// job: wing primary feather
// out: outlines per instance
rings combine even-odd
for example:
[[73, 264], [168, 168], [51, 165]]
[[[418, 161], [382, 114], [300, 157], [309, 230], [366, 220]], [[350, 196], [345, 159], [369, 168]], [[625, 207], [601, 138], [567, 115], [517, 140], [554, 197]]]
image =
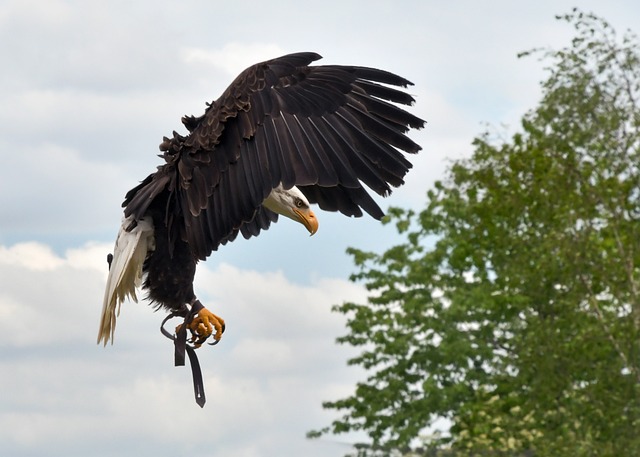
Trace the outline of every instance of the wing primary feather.
[[240, 157], [238, 161], [231, 166], [228, 171], [229, 175], [229, 197], [232, 203], [231, 229], [237, 229], [244, 223], [252, 219], [256, 209], [262, 201], [252, 201], [253, 184], [249, 182], [249, 178], [246, 173], [246, 169], [244, 163], [252, 158], [246, 156]]
[[373, 115], [377, 116], [382, 119], [391, 123], [393, 127], [405, 133], [411, 128], [419, 129], [424, 127], [425, 121], [414, 115], [392, 104], [378, 98], [373, 97], [363, 92], [354, 91], [351, 95], [353, 101], [356, 101], [364, 106], [365, 109]]
[[[343, 119], [344, 123], [350, 125], [352, 129], [356, 131], [358, 136], [358, 140], [362, 142], [361, 147], [366, 153], [367, 158], [382, 169], [393, 173], [401, 179], [412, 166], [411, 162], [406, 159], [403, 154], [393, 147], [387, 139], [377, 137], [381, 130], [376, 130], [372, 132], [373, 136], [368, 135], [360, 130], [362, 117], [357, 117], [347, 109], [342, 109], [336, 114]], [[367, 124], [365, 120], [365, 129]], [[411, 142], [410, 146], [415, 144]]]
[[281, 119], [291, 141], [292, 149], [283, 152], [290, 156], [297, 152], [296, 157], [292, 161], [296, 170], [296, 185], [318, 184], [318, 174], [313, 152], [302, 131], [294, 115], [284, 113]]
[[263, 181], [271, 181], [268, 168], [264, 168], [260, 167], [260, 157], [256, 147], [256, 142], [252, 139], [244, 142], [242, 146], [243, 150], [238, 163], [244, 167], [244, 174], [251, 198], [250, 203], [254, 208], [258, 207], [266, 197], [263, 191], [264, 188]]
[[379, 172], [373, 167], [370, 161], [363, 157], [357, 146], [357, 140], [352, 133], [361, 134], [358, 130], [354, 130], [350, 131], [339, 117], [331, 116], [327, 116], [322, 118], [327, 126], [334, 132], [334, 136], [342, 142], [343, 148], [350, 152], [348, 158], [358, 178], [373, 190], [380, 195], [385, 196], [390, 192], [389, 184], [381, 177]]
[[364, 188], [355, 189], [349, 190], [349, 194], [353, 202], [357, 204], [361, 208], [365, 210], [370, 216], [379, 221], [384, 215], [384, 213], [379, 206], [375, 201]]
[[341, 186], [331, 187], [308, 186], [299, 188], [312, 203], [317, 203], [324, 211], [338, 211], [347, 216], [352, 217], [361, 217], [363, 209], [372, 217], [379, 220], [384, 216], [384, 213], [363, 187], [355, 189], [345, 188]]
[[349, 93], [352, 89], [353, 76], [346, 73], [342, 67], [330, 66], [323, 66], [319, 67], [314, 67], [307, 77], [305, 83], [321, 88], [321, 93], [326, 93], [341, 94], [343, 98], [345, 94]]
[[416, 100], [406, 92], [389, 87], [374, 83], [374, 82], [362, 80], [357, 80], [355, 85], [361, 87], [365, 92], [371, 96], [405, 105], [412, 105]]
[[227, 198], [226, 191], [226, 179], [221, 179], [220, 183], [217, 186], [213, 195], [215, 196], [214, 201], [214, 205], [212, 208], [216, 222], [217, 222], [216, 227], [218, 227], [218, 236], [221, 238], [227, 235], [229, 231], [228, 216], [230, 212], [229, 206], [229, 202]]
[[212, 242], [211, 247], [212, 250], [216, 250], [220, 242], [221, 234], [220, 236], [221, 231], [219, 225], [219, 221], [216, 215], [216, 211], [217, 207], [215, 203], [218, 195], [217, 193], [213, 193], [209, 200], [209, 206], [203, 213], [200, 217], [207, 217], [208, 225], [210, 232]]
[[268, 195], [271, 190], [279, 185], [281, 181], [281, 169], [278, 163], [271, 160], [271, 155], [266, 130], [268, 127], [261, 125], [256, 131], [253, 140], [260, 163], [260, 172], [264, 173], [268, 173], [270, 177], [270, 181], [266, 179], [263, 182], [263, 194]]
[[[389, 127], [355, 105], [348, 106], [364, 129], [369, 132], [382, 141], [409, 153], [416, 153], [420, 151], [421, 147], [401, 132]], [[336, 113], [341, 116], [346, 116], [348, 112], [347, 108], [343, 108]]]
[[278, 118], [269, 117], [269, 118], [264, 125], [264, 131], [267, 144], [267, 151], [270, 157], [269, 163], [280, 170], [280, 181], [285, 189], [289, 189], [295, 185], [296, 178], [291, 162], [284, 157], [281, 142], [280, 133], [276, 124]]
[[349, 67], [351, 72], [358, 78], [366, 80], [375, 81], [396, 86], [404, 87], [413, 86], [412, 82], [398, 75], [387, 71], [369, 67], [351, 66], [353, 67]]
[[210, 205], [207, 211], [207, 217], [208, 215], [210, 229], [214, 231], [213, 236], [214, 244], [212, 249], [217, 249], [221, 241], [227, 234], [228, 230], [225, 226], [223, 218], [226, 213], [226, 205], [219, 187], [216, 187], [210, 199]]
[[354, 189], [347, 189], [339, 185], [332, 187], [308, 186], [302, 186], [298, 187], [301, 192], [303, 192], [309, 201], [318, 205], [323, 211], [337, 211], [349, 217], [358, 217], [362, 216], [362, 212], [358, 206], [353, 202], [349, 195], [349, 191]]
[[323, 115], [327, 110], [326, 104], [323, 98], [318, 96], [317, 92], [315, 93], [304, 87], [306, 85], [298, 84], [289, 88], [292, 92], [292, 96], [296, 97], [300, 103], [300, 112], [292, 113], [293, 114], [316, 115]]
[[[299, 179], [306, 179], [304, 175], [303, 167], [298, 160], [291, 160], [291, 157], [296, 150], [295, 144], [289, 133], [283, 113], [281, 115], [272, 119], [277, 145], [276, 152], [281, 164], [290, 168], [293, 182], [291, 185], [295, 185]], [[288, 183], [283, 183], [286, 190], [291, 187]]]
[[235, 166], [233, 170], [228, 170], [226, 174], [226, 179], [223, 180], [225, 192], [224, 196], [226, 197], [228, 204], [229, 211], [228, 216], [228, 226], [225, 228], [229, 231], [239, 225], [242, 219], [240, 205], [240, 199], [245, 196], [240, 193], [244, 190], [239, 184], [237, 178], [237, 173], [232, 172], [237, 168]]
[[315, 128], [309, 119], [305, 117], [292, 116], [301, 132], [305, 137], [317, 162], [316, 169], [318, 173], [318, 180], [317, 184], [321, 186], [333, 186], [339, 183], [338, 173], [335, 168], [334, 165], [327, 155], [324, 149], [331, 150], [331, 148], [318, 137]]
[[326, 150], [331, 152], [331, 157], [335, 159], [334, 163], [334, 168], [338, 176], [340, 184], [345, 187], [353, 188], [360, 187], [360, 183], [348, 157], [347, 157], [350, 147], [345, 148], [337, 141], [333, 131], [329, 129], [325, 120], [321, 117], [319, 118], [309, 118], [308, 120], [314, 131], [327, 147]]
[[335, 111], [339, 106], [343, 105], [346, 99], [345, 91], [350, 89], [350, 86], [344, 86], [342, 89], [334, 86], [331, 82], [324, 81], [320, 79], [312, 79], [311, 76], [301, 84], [299, 90], [306, 95], [308, 100], [313, 100], [313, 106], [317, 106], [318, 108], [308, 110], [306, 114], [320, 116]]

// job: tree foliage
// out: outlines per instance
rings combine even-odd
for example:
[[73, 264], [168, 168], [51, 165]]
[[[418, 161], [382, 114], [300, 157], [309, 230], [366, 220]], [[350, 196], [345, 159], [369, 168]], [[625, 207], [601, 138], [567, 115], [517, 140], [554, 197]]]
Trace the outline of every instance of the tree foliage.
[[[309, 435], [365, 431], [371, 441], [358, 452], [362, 455], [402, 455], [417, 446], [465, 455], [605, 456], [640, 455], [640, 112], [640, 59], [637, 39], [628, 32], [621, 39], [603, 19], [577, 11], [559, 18], [574, 25], [576, 33], [571, 45], [558, 51], [534, 51], [547, 63], [548, 77], [542, 84], [542, 97], [538, 106], [523, 117], [520, 131], [502, 142], [487, 132], [475, 139], [473, 157], [453, 164], [446, 179], [428, 193], [426, 208], [420, 213], [394, 208], [389, 217], [406, 241], [380, 254], [350, 249], [357, 269], [351, 280], [363, 283], [369, 292], [368, 303], [342, 303], [334, 309], [347, 316], [349, 333], [337, 341], [361, 349], [349, 363], [364, 367], [369, 374], [348, 398], [326, 402], [323, 407], [343, 412], [342, 417], [327, 428]], [[446, 418], [452, 426], [441, 435], [424, 436], [438, 418]]]

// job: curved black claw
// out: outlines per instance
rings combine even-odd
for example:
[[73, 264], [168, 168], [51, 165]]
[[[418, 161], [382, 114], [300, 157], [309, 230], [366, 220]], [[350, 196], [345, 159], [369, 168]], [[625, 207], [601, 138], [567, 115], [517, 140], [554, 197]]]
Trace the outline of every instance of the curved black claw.
[[[206, 343], [209, 345], [213, 346], [218, 344], [221, 340], [215, 340], [215, 338], [212, 342]], [[221, 333], [223, 334], [226, 328], [226, 324], [225, 326], [224, 322], [221, 326]]]

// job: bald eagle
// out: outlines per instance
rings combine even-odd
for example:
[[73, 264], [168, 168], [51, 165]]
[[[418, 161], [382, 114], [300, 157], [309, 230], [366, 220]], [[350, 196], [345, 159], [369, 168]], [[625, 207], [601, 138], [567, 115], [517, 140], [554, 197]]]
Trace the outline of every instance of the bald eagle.
[[310, 66], [322, 56], [315, 53], [304, 52], [287, 55], [251, 66], [241, 73], [215, 102], [208, 104], [203, 116], [183, 116], [182, 121], [189, 133], [185, 136], [174, 132], [171, 138], [164, 137], [160, 147], [164, 161], [154, 172], [127, 193], [123, 205], [124, 215], [110, 263], [97, 343], [113, 341], [117, 310], [128, 296], [136, 301], [136, 288], [145, 290], [150, 303], [186, 320], [176, 331], [190, 332], [190, 343], [197, 348], [210, 337], [217, 343], [224, 330], [224, 321], [201, 305], [194, 292], [193, 281], [197, 263], [240, 234], [247, 239], [267, 229], [281, 215], [300, 223], [313, 235], [318, 229], [318, 221], [309, 204], [317, 204], [321, 209], [358, 217], [365, 212], [377, 220], [384, 214], [364, 186], [384, 197], [401, 184], [411, 165], [402, 152], [415, 154], [422, 148], [405, 135], [412, 128], [422, 128], [425, 122], [396, 105], [412, 105], [414, 98], [396, 87], [408, 87], [411, 82], [390, 72], [367, 67], [330, 65]]

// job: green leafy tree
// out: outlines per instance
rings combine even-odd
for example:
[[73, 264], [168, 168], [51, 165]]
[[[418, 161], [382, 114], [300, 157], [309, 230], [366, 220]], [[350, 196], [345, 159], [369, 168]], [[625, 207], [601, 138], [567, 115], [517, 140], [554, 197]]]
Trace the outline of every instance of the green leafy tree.
[[[453, 164], [446, 179], [429, 192], [426, 208], [420, 213], [394, 208], [389, 218], [407, 241], [380, 254], [349, 249], [358, 269], [351, 280], [362, 282], [370, 293], [366, 304], [345, 303], [334, 308], [347, 316], [349, 333], [337, 341], [361, 349], [349, 363], [365, 368], [369, 374], [348, 398], [326, 402], [323, 407], [343, 412], [342, 417], [327, 428], [309, 435], [366, 431], [371, 441], [360, 447], [359, 455], [482, 455], [605, 456], [640, 455], [640, 109], [640, 59], [637, 39], [628, 32], [621, 39], [603, 19], [577, 11], [559, 18], [575, 26], [576, 35], [569, 47], [556, 51], [536, 51], [549, 66], [539, 106], [523, 116], [521, 130], [503, 142], [486, 133], [475, 140], [473, 157]], [[446, 418], [451, 426], [438, 435], [430, 428], [438, 418]]]

